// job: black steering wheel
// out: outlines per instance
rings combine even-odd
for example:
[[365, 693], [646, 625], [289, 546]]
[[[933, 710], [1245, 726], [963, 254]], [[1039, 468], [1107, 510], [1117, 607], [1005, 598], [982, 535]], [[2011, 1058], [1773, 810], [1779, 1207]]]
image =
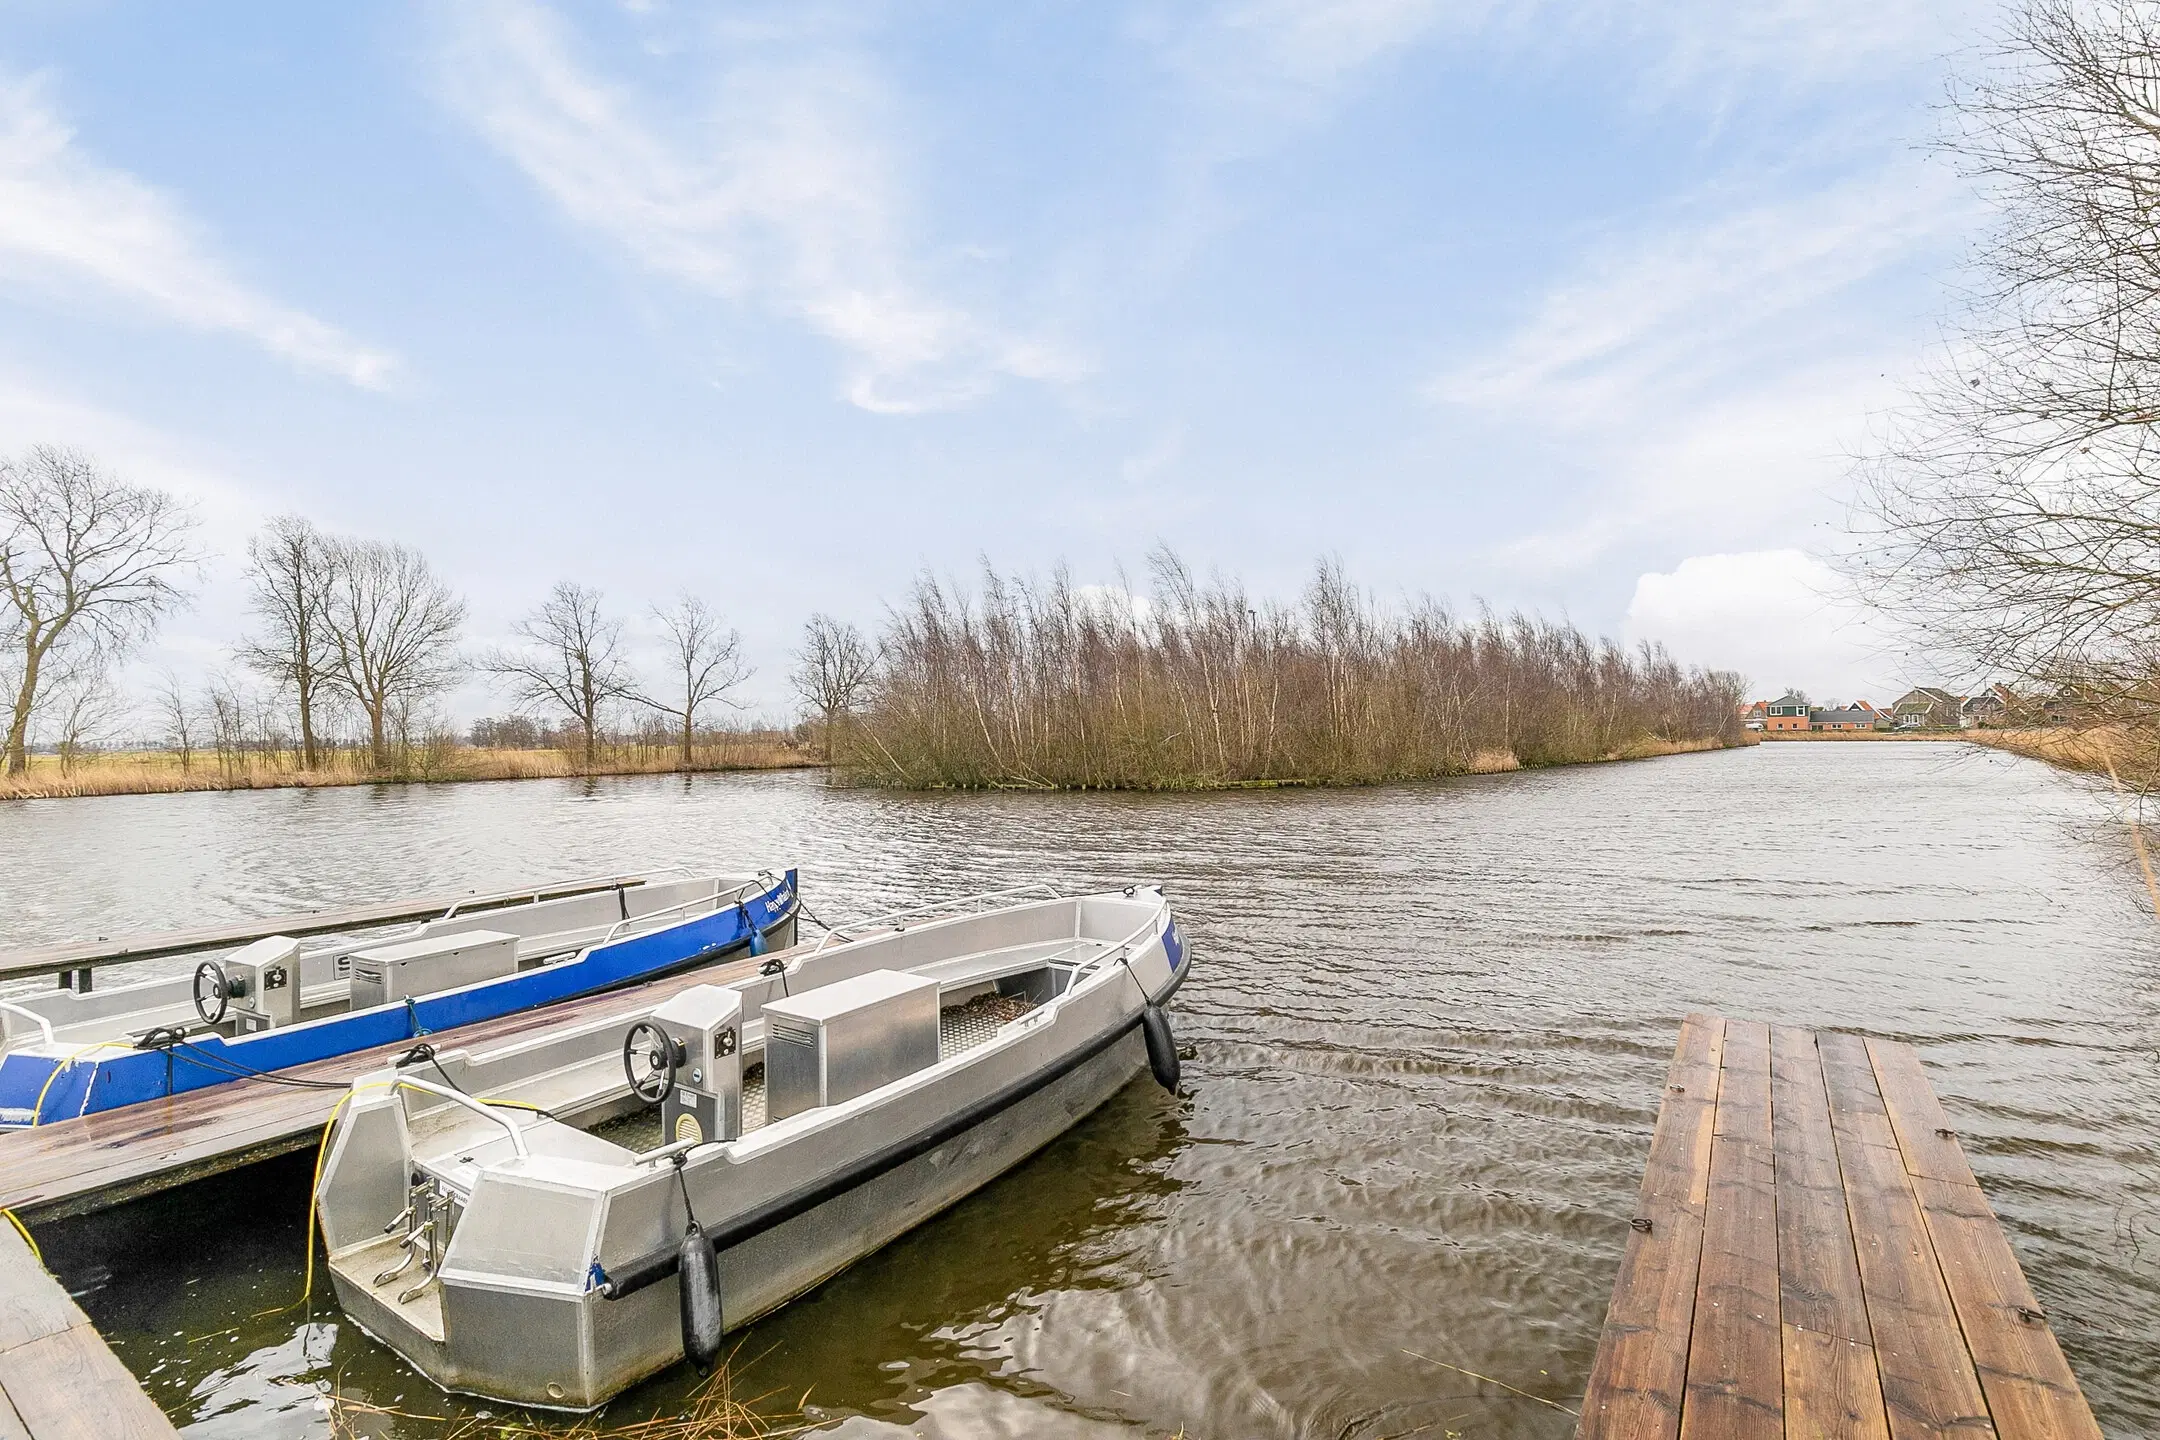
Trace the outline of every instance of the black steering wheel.
[[193, 1006], [205, 1024], [215, 1026], [226, 1016], [230, 997], [237, 993], [236, 985], [217, 960], [205, 960], [199, 964], [194, 973], [192, 988]]
[[670, 1038], [655, 1021], [638, 1022], [626, 1033], [622, 1053], [624, 1071], [632, 1093], [649, 1104], [661, 1101], [673, 1087], [677, 1070], [687, 1059], [686, 1048]]

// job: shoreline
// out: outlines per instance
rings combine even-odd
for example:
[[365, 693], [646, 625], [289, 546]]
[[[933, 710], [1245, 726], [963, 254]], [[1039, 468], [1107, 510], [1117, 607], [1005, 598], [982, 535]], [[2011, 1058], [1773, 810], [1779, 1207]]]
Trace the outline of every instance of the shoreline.
[[384, 772], [340, 766], [307, 770], [270, 765], [232, 771], [202, 756], [185, 772], [171, 752], [143, 752], [95, 757], [63, 776], [53, 756], [36, 755], [27, 778], [0, 776], [0, 802], [109, 796], [295, 789], [344, 788], [391, 784], [458, 784], [529, 780], [713, 774], [825, 768], [825, 762], [792, 748], [767, 741], [697, 747], [706, 757], [685, 768], [674, 754], [604, 756], [588, 769], [562, 751], [475, 750], [465, 746], [439, 760]]
[[0, 776], [0, 802], [136, 795], [353, 787], [394, 784], [459, 784], [550, 779], [581, 779], [831, 769], [838, 784], [848, 788], [936, 793], [962, 790], [1170, 794], [1286, 789], [1357, 789], [1397, 783], [1646, 760], [1748, 747], [1761, 742], [1757, 735], [1728, 741], [1714, 737], [1673, 742], [1650, 737], [1599, 757], [1525, 765], [1510, 752], [1479, 751], [1463, 769], [1439, 774], [1392, 776], [1350, 781], [1307, 778], [1220, 780], [1190, 777], [1151, 785], [1069, 786], [990, 784], [975, 786], [898, 786], [846, 775], [844, 769], [785, 746], [754, 742], [738, 747], [706, 747], [720, 754], [685, 769], [672, 757], [625, 757], [584, 768], [560, 751], [459, 751], [442, 763], [383, 773], [343, 768], [307, 770], [267, 767], [236, 774], [221, 770], [215, 761], [200, 761], [184, 773], [169, 751], [99, 757], [62, 776], [52, 756], [36, 756], [27, 781]]

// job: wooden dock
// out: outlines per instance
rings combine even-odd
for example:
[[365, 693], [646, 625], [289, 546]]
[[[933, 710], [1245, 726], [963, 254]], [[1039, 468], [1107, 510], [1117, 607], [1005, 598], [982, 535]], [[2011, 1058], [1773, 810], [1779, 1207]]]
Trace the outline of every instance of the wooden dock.
[[35, 1257], [13, 1226], [0, 1220], [0, 1440], [173, 1440], [178, 1432], [95, 1331], [85, 1315]]
[[1578, 1439], [1776, 1440], [1822, 1437], [2100, 1440], [2100, 1431], [1912, 1050], [1902, 1044], [1693, 1014], [1684, 1023], [1665, 1092], [1638, 1205], [1580, 1417]]
[[[164, 1099], [0, 1135], [0, 1207], [28, 1219], [50, 1219], [92, 1211], [315, 1144], [350, 1081], [390, 1064], [417, 1042], [406, 1040], [277, 1072], [281, 1078], [315, 1082], [327, 1089], [240, 1079]], [[763, 960], [751, 957], [428, 1035], [425, 1040], [439, 1049], [484, 1048], [514, 1037], [652, 1006], [692, 985], [729, 982], [755, 973]]]

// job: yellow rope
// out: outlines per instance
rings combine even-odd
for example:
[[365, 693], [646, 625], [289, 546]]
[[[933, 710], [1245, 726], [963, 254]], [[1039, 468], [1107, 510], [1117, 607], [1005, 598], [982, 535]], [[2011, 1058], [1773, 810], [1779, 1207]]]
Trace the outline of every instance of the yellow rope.
[[28, 1229], [12, 1210], [0, 1208], [0, 1212], [20, 1235], [40, 1265], [43, 1265], [41, 1249]]

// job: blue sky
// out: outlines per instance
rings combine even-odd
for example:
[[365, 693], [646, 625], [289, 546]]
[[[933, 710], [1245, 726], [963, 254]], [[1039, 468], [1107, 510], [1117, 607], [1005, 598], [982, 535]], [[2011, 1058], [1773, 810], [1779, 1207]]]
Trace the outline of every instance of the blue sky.
[[1082, 583], [1138, 568], [1157, 539], [1285, 597], [1331, 552], [1382, 599], [1418, 592], [1539, 609], [1617, 638], [1665, 638], [1682, 658], [1841, 698], [1927, 678], [1822, 595], [1853, 453], [1934, 343], [1979, 208], [1925, 150], [1949, 59], [1982, 38], [1984, 6], [1899, 0], [1582, 0], [1550, 5], [1354, 0], [1059, 4], [550, 5], [501, 0], [413, 7], [16, 2], [0, 25], [0, 450], [64, 442], [196, 499], [213, 561], [145, 666], [214, 667], [244, 623], [236, 564], [249, 531], [275, 512], [419, 544], [471, 599], [475, 642], [497, 637], [559, 577], [597, 585], [627, 617], [690, 587], [730, 615], [760, 668], [747, 698], [780, 714], [787, 652], [813, 609], [873, 623], [918, 572], [1069, 565]]

